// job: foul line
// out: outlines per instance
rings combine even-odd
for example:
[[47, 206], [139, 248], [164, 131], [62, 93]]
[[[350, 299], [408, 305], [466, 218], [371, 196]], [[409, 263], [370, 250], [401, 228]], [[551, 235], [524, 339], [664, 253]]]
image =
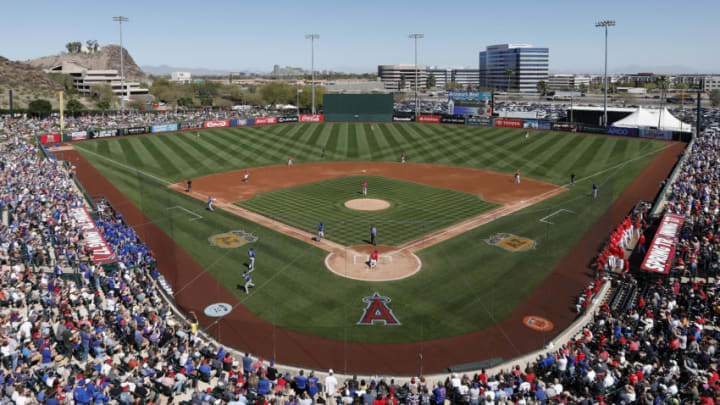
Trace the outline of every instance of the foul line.
[[541, 222], [549, 224], [554, 224], [553, 222], [547, 221], [547, 219], [553, 216], [562, 212], [568, 212], [574, 214], [575, 212], [571, 210], [565, 209], [560, 209], [540, 219], [539, 222]]
[[203, 219], [203, 217], [196, 213], [182, 206], [173, 206], [171, 207], [167, 207], [166, 210], [176, 209], [180, 209], [191, 215], [196, 216], [196, 218], [188, 220], [191, 222], [194, 221], [201, 219]]
[[115, 160], [102, 155], [91, 151], [85, 148], [80, 147], [79, 149], [81, 149], [86, 152], [97, 157], [101, 158], [116, 164], [130, 171], [135, 172], [141, 173], [144, 175], [164, 183], [167, 185], [175, 184], [169, 181], [145, 172], [141, 170], [128, 166]]

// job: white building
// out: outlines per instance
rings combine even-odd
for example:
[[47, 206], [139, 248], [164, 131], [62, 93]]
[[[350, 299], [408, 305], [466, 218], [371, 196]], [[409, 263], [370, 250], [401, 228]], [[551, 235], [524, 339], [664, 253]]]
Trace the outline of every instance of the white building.
[[417, 65], [417, 72], [414, 64], [400, 64], [396, 65], [378, 65], [378, 76], [383, 83], [385, 90], [402, 91], [415, 90], [415, 79], [417, 74], [418, 88], [426, 88], [427, 75], [427, 67], [423, 65]]
[[189, 72], [172, 72], [170, 75], [170, 81], [181, 84], [186, 84], [191, 83], [192, 79], [191, 73]]
[[708, 76], [704, 78], [703, 85], [703, 89], [706, 93], [707, 92], [714, 90], [720, 90], [720, 76]]
[[[113, 69], [105, 70], [91, 70], [70, 62], [65, 62], [60, 65], [44, 70], [48, 73], [60, 73], [67, 74], [73, 78], [73, 83], [78, 92], [84, 95], [90, 94], [93, 86], [105, 84], [109, 85], [114, 93], [119, 96], [123, 93], [122, 88], [122, 81], [118, 71]], [[149, 94], [149, 89], [140, 88], [139, 82], [130, 82], [126, 80], [124, 84], [125, 86], [125, 94], [126, 98], [137, 95], [145, 95]]]
[[583, 86], [589, 86], [590, 82], [590, 76], [582, 76], [571, 74], [555, 74], [549, 76], [548, 83], [548, 90], [575, 90], [579, 89]]

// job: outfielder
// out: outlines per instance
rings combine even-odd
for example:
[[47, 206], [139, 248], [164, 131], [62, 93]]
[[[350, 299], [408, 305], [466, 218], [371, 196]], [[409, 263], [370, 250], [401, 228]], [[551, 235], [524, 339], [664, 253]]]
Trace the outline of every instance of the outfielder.
[[598, 185], [595, 183], [593, 183], [592, 188], [593, 195], [593, 199], [597, 199], [598, 191]]
[[249, 178], [249, 170], [246, 169], [244, 175], [243, 182], [248, 182]]
[[515, 182], [516, 184], [520, 184], [520, 172], [518, 168], [515, 173]]
[[526, 139], [529, 138], [529, 131], [526, 131], [525, 136]]
[[291, 166], [292, 164], [292, 158], [289, 154], [288, 159], [288, 166]]
[[198, 130], [196, 133], [196, 137], [199, 138], [200, 138], [200, 133]]
[[247, 295], [248, 293], [249, 295], [249, 288], [255, 286], [248, 271], [246, 270], [245, 269], [243, 276], [245, 280], [244, 288]]
[[367, 181], [364, 181], [362, 184], [362, 194], [363, 196], [367, 196]]
[[214, 200], [211, 195], [210, 197], [209, 195], [208, 200], [208, 210], [210, 211], [214, 211], [213, 204]]
[[323, 222], [320, 222], [318, 226], [317, 238], [318, 242], [321, 241], [324, 236], [324, 226]]
[[406, 154], [403, 152], [401, 156], [401, 163], [406, 163]]
[[248, 254], [250, 262], [248, 267], [248, 271], [250, 272], [254, 271], [254, 267], [256, 252], [255, 254], [254, 248], [251, 247], [248, 252]]
[[571, 182], [571, 186], [574, 186], [575, 184], [575, 180], [576, 176], [574, 172], [570, 174]]
[[369, 263], [370, 269], [374, 269], [377, 265], [378, 259], [378, 253], [377, 249], [373, 252], [371, 253]]

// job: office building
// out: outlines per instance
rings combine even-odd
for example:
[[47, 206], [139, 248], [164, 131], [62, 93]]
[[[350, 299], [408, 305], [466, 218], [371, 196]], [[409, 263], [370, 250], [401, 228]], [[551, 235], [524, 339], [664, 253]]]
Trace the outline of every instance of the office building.
[[[103, 70], [94, 70], [88, 69], [71, 62], [65, 62], [44, 71], [49, 73], [60, 73], [67, 74], [72, 77], [74, 87], [83, 95], [89, 95], [92, 91], [92, 86], [103, 85], [109, 85], [113, 92], [119, 96], [123, 93], [122, 88], [122, 81], [118, 71], [113, 69]], [[132, 96], [149, 94], [149, 90], [145, 88], [141, 88], [139, 82], [131, 82], [124, 80], [125, 92], [125, 98]]]
[[170, 81], [180, 84], [188, 84], [192, 82], [191, 72], [172, 72], [170, 75], [171, 78]]
[[485, 51], [480, 52], [479, 58], [480, 80], [481, 87], [485, 87], [512, 92], [537, 92], [537, 82], [548, 80], [549, 62], [549, 48], [541, 48], [526, 44], [500, 44], [488, 46]]
[[547, 86], [549, 90], [578, 90], [585, 86], [589, 86], [590, 82], [590, 76], [582, 76], [570, 74], [555, 74], [549, 76]]
[[[414, 64], [399, 64], [395, 65], [378, 65], [378, 76], [382, 82], [385, 89], [395, 91], [407, 91], [415, 89], [416, 68]], [[418, 65], [417, 70], [418, 88], [422, 88], [426, 87], [427, 74], [427, 67], [423, 65]]]
[[704, 78], [703, 85], [703, 89], [705, 92], [709, 92], [715, 90], [720, 90], [720, 76], [707, 76]]

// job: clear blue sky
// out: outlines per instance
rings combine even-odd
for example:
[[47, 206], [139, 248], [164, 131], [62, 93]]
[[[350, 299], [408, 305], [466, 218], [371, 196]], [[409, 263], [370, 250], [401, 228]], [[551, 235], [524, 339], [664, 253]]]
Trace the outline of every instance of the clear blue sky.
[[618, 25], [611, 29], [609, 43], [610, 71], [631, 67], [682, 67], [701, 72], [720, 72], [720, 25], [716, 23], [720, 12], [720, 0], [696, 0], [681, 2], [665, 0], [583, 1], [424, 1], [376, 0], [256, 1], [229, 0], [181, 1], [149, 0], [63, 2], [40, 0], [35, 2], [17, 1], [2, 5], [0, 55], [17, 61], [58, 53], [68, 41], [96, 39], [103, 45], [118, 42], [118, 26], [110, 20], [113, 15], [125, 15], [131, 19], [124, 30], [124, 44], [139, 65], [169, 65], [179, 67], [200, 67], [228, 70], [271, 70], [273, 64], [310, 67], [310, 43], [303, 35], [312, 32], [322, 36], [316, 43], [316, 68], [350, 71], [375, 71], [378, 64], [413, 63], [412, 41], [406, 35], [415, 32], [426, 34], [419, 44], [419, 64], [475, 67], [478, 51], [491, 44], [511, 42], [529, 43], [550, 48], [550, 71], [600, 72], [602, 68], [603, 34], [594, 24], [598, 19], [615, 19]]

